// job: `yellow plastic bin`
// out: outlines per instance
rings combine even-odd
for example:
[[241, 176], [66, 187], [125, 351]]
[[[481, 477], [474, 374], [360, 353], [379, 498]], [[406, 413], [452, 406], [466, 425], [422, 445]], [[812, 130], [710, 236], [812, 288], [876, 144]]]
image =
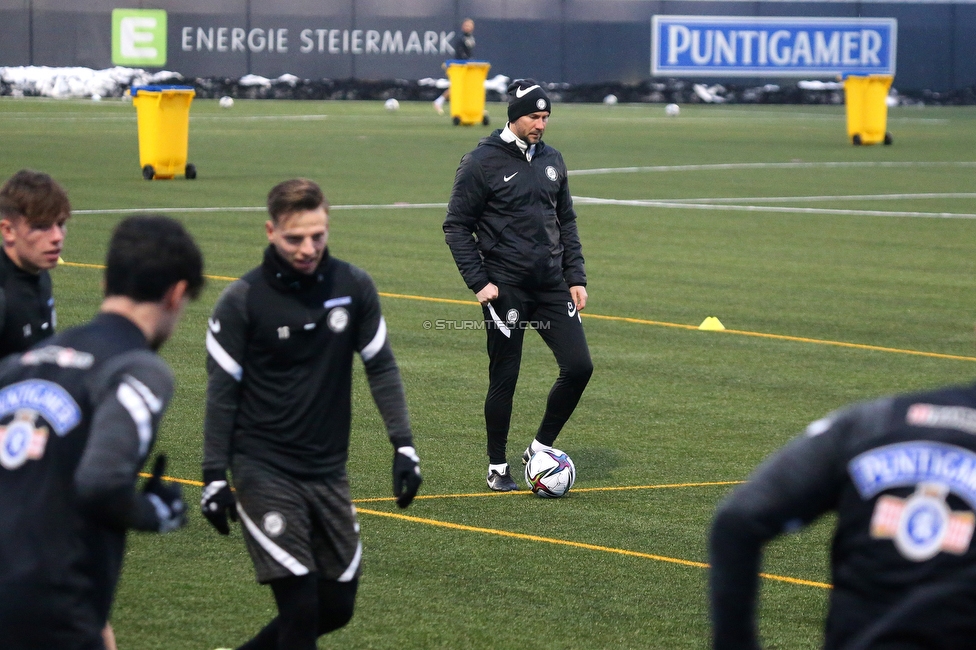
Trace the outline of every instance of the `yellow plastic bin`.
[[184, 174], [187, 179], [194, 179], [197, 175], [195, 165], [187, 163], [189, 120], [189, 111], [195, 92], [192, 87], [172, 85], [150, 85], [133, 87], [131, 91], [137, 115], [140, 166], [145, 180], [170, 179], [179, 174]]
[[854, 145], [864, 145], [882, 143], [889, 146], [892, 142], [892, 135], [886, 131], [887, 111], [887, 96], [893, 80], [891, 75], [873, 75], [861, 76], [849, 75], [844, 80], [845, 100], [848, 136]]
[[485, 90], [484, 85], [490, 66], [489, 62], [481, 61], [449, 60], [444, 65], [450, 84], [450, 105], [452, 120], [455, 125], [463, 124], [468, 125], [480, 124], [487, 125], [491, 122], [485, 110]]

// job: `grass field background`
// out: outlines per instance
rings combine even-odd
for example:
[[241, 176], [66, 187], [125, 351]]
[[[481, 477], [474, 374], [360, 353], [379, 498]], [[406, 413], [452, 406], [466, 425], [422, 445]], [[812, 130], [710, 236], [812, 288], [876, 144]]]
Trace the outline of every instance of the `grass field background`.
[[[584, 323], [596, 370], [579, 407], [557, 444], [572, 456], [578, 469], [577, 487], [565, 500], [545, 501], [526, 493], [486, 494], [482, 406], [488, 376], [483, 331], [424, 329], [424, 322], [481, 318], [443, 240], [441, 225], [457, 162], [490, 128], [453, 127], [424, 104], [405, 103], [393, 114], [376, 102], [238, 101], [230, 111], [202, 99], [191, 106], [190, 155], [199, 179], [145, 182], [139, 173], [135, 111], [129, 103], [3, 99], [0, 105], [0, 177], [27, 166], [50, 172], [68, 188], [75, 209], [63, 258], [69, 263], [53, 272], [60, 328], [83, 322], [98, 308], [101, 263], [112, 226], [125, 214], [163, 208], [187, 224], [205, 251], [207, 274], [234, 279], [257, 264], [264, 245], [262, 204], [272, 184], [302, 175], [320, 182], [332, 203], [331, 253], [367, 269], [377, 283], [406, 388], [424, 476], [423, 497], [402, 512], [389, 500], [391, 451], [357, 361], [350, 473], [362, 525], [365, 557], [356, 615], [349, 626], [319, 641], [322, 648], [515, 648], [542, 643], [551, 648], [705, 648], [708, 644], [706, 537], [714, 507], [760, 460], [821, 415], [848, 402], [881, 394], [970, 380], [976, 369], [974, 276], [976, 231], [976, 110], [969, 108], [892, 109], [888, 118], [895, 145], [857, 148], [847, 143], [843, 107], [777, 106], [690, 106], [670, 120], [659, 105], [556, 105], [545, 140], [562, 151], [570, 170], [590, 285]], [[133, 535], [113, 617], [121, 649], [204, 649], [241, 644], [274, 615], [270, 591], [256, 584], [239, 531], [220, 538], [194, 509], [189, 527], [169, 536]], [[763, 570], [795, 581], [763, 580], [761, 628], [767, 648], [817, 648], [827, 600], [829, 580], [830, 519], [769, 546]], [[200, 479], [206, 318], [227, 279], [212, 279], [164, 353], [179, 382], [156, 449], [168, 453], [173, 478]], [[556, 368], [547, 348], [530, 333], [517, 394], [509, 452], [513, 464], [533, 435]], [[717, 316], [731, 332], [696, 331], [705, 316]], [[496, 125], [504, 124], [504, 105], [488, 106]], [[197, 503], [200, 487], [186, 485], [187, 501]]]

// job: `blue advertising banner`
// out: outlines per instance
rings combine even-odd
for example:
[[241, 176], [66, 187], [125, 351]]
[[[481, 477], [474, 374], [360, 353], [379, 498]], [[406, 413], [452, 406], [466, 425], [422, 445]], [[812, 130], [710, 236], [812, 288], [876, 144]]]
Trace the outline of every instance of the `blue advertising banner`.
[[846, 74], [874, 74], [895, 75], [897, 36], [897, 21], [892, 18], [807, 18], [655, 15], [652, 19], [652, 75], [671, 76], [829, 77]]

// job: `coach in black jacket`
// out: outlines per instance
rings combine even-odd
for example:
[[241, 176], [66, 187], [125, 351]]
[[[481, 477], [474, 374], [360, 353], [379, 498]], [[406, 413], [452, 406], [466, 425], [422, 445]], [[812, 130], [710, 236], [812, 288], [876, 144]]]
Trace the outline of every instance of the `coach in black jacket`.
[[489, 463], [487, 483], [495, 491], [518, 490], [507, 465], [506, 450], [514, 392], [519, 373], [524, 329], [536, 329], [554, 354], [561, 371], [549, 395], [546, 410], [534, 440], [523, 454], [523, 463], [535, 452], [550, 448], [576, 406], [593, 370], [579, 312], [586, 306], [586, 276], [566, 169], [561, 154], [541, 141], [551, 110], [550, 99], [538, 83], [530, 79], [516, 81], [509, 89], [508, 125], [480, 141], [476, 149], [464, 156], [457, 171], [443, 230], [463, 279], [482, 305], [488, 334], [489, 386], [485, 407]]

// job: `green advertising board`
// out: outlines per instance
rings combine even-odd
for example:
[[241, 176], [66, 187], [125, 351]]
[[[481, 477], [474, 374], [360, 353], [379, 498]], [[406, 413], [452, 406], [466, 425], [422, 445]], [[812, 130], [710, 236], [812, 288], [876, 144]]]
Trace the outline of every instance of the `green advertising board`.
[[167, 59], [167, 12], [163, 10], [141, 9], [113, 9], [112, 14], [112, 61], [114, 65], [145, 67], [164, 66]]

